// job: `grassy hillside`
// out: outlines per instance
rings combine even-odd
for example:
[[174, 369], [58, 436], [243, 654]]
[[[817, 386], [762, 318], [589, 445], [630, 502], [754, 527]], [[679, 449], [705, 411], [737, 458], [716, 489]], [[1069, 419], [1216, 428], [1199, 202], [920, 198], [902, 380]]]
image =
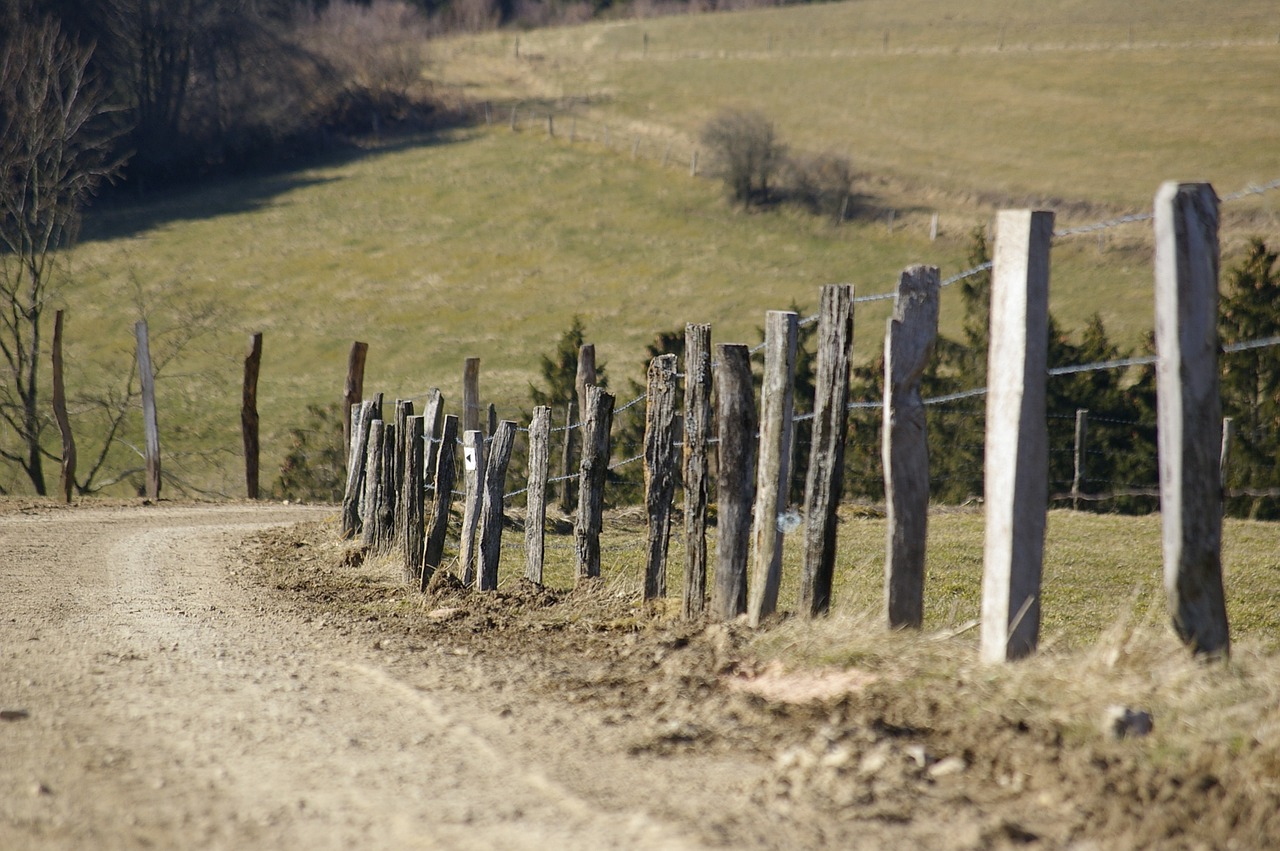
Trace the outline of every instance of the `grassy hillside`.
[[[607, 24], [520, 34], [519, 60], [510, 33], [439, 43], [433, 47], [442, 94], [548, 104], [574, 96], [583, 125], [608, 121], [617, 133], [690, 144], [705, 117], [726, 102], [756, 107], [776, 118], [785, 138], [801, 148], [848, 150], [862, 170], [867, 214], [842, 227], [788, 210], [748, 215], [728, 209], [713, 181], [689, 179], [686, 167], [661, 167], [654, 153], [633, 162], [626, 147], [508, 130], [502, 123], [379, 147], [270, 176], [257, 176], [92, 212], [56, 306], [68, 307], [69, 392], [100, 395], [129, 373], [132, 323], [142, 311], [169, 340], [209, 324], [160, 378], [160, 414], [167, 469], [199, 489], [240, 493], [239, 386], [246, 334], [266, 332], [261, 391], [265, 483], [270, 483], [306, 406], [337, 400], [352, 339], [371, 342], [367, 389], [411, 397], [437, 385], [456, 403], [464, 357], [482, 357], [482, 394], [509, 417], [525, 406], [540, 356], [579, 313], [618, 387], [640, 374], [644, 346], [655, 334], [694, 321], [712, 322], [716, 341], [755, 341], [766, 309], [813, 309], [820, 284], [852, 280], [860, 294], [889, 291], [903, 265], [928, 261], [949, 274], [961, 270], [970, 229], [987, 224], [999, 201], [1062, 198], [1060, 225], [1144, 207], [1159, 181], [1176, 176], [1208, 177], [1223, 191], [1280, 175], [1280, 149], [1271, 118], [1280, 106], [1280, 46], [1264, 43], [1267, 4], [1243, 1], [1223, 9], [1143, 1], [1122, 15], [1097, 1], [1046, 13], [1038, 4], [979, 2], [960, 9], [912, 1], [868, 2]], [[1098, 310], [1119, 339], [1133, 346], [1150, 329], [1150, 257], [1144, 225], [1114, 230], [1103, 247], [1093, 237], [1063, 240], [1054, 253], [1052, 307], [1070, 328]], [[1229, 247], [1248, 234], [1274, 232], [1275, 193], [1229, 205]], [[860, 305], [856, 347], [864, 360], [879, 349], [887, 304]], [[111, 466], [133, 466], [140, 417], [132, 416]], [[943, 329], [954, 334], [960, 322], [955, 292], [943, 304]], [[92, 407], [82, 402], [78, 421], [91, 451]], [[928, 218], [940, 213], [942, 238], [928, 241]], [[1193, 119], [1166, 125], [1165, 109]], [[890, 210], [898, 217], [891, 234], [881, 213]]]

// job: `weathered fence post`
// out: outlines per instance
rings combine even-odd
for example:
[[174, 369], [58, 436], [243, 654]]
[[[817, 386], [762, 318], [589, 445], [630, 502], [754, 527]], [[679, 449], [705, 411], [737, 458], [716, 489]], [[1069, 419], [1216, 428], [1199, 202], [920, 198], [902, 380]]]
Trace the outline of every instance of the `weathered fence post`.
[[786, 507], [792, 447], [794, 368], [797, 347], [798, 317], [795, 312], [769, 311], [766, 318], [765, 339], [765, 364], [761, 395], [760, 435], [752, 542], [752, 567], [749, 616], [751, 626], [756, 628], [765, 617], [775, 613], [780, 584], [783, 534], [779, 525], [779, 513]]
[[361, 543], [367, 547], [374, 547], [378, 542], [378, 493], [382, 480], [382, 453], [384, 446], [383, 436], [386, 428], [385, 422], [379, 418], [370, 422], [366, 451], [364, 496], [361, 502]]
[[464, 360], [462, 428], [464, 432], [480, 429], [481, 406], [479, 388], [480, 359], [476, 357], [471, 357]]
[[806, 526], [804, 539], [805, 547], [798, 603], [799, 612], [807, 617], [829, 611], [836, 553], [836, 514], [842, 490], [848, 400], [849, 368], [853, 342], [853, 287], [848, 285], [829, 285], [821, 289], [818, 335], [817, 372], [811, 445], [804, 500]]
[[428, 400], [425, 406], [423, 431], [424, 449], [423, 484], [427, 485], [434, 481], [439, 449], [439, 444], [443, 420], [444, 399], [438, 388], [431, 388], [428, 395]]
[[442, 563], [455, 478], [455, 447], [457, 439], [458, 417], [451, 415], [443, 417], [434, 483], [434, 496], [423, 555], [422, 590], [426, 589], [435, 572]]
[[412, 400], [400, 400], [395, 401], [394, 461], [391, 478], [394, 489], [394, 499], [389, 501], [391, 521], [391, 540], [398, 543], [401, 539], [400, 534], [402, 526], [400, 522], [402, 507], [403, 484], [406, 472], [406, 460], [407, 420], [416, 413]]
[[1222, 432], [1220, 456], [1220, 480], [1224, 503], [1229, 494], [1229, 465], [1233, 440], [1235, 432], [1234, 419], [1226, 416], [1222, 421]]
[[708, 468], [707, 445], [712, 420], [711, 407], [711, 387], [712, 383], [710, 351], [711, 327], [705, 324], [687, 324], [686, 329], [683, 462], [684, 480], [685, 566], [682, 613], [685, 618], [700, 617], [705, 609], [707, 569], [706, 526], [708, 499]]
[[748, 346], [736, 344], [719, 344], [717, 349], [716, 385], [718, 445], [717, 504], [718, 511], [716, 561], [710, 611], [711, 617], [718, 620], [730, 620], [746, 611], [748, 546], [750, 538], [756, 456], [757, 415], [753, 397], [753, 385]]
[[146, 468], [146, 479], [145, 490], [147, 498], [153, 501], [158, 500], [161, 489], [161, 464], [155, 389], [155, 380], [149, 348], [148, 326], [145, 320], [140, 320], [135, 325], [135, 334], [137, 342], [137, 359], [141, 386], [144, 427], [144, 453]]
[[394, 543], [396, 530], [395, 515], [399, 494], [399, 486], [396, 480], [396, 470], [399, 464], [396, 454], [398, 428], [394, 421], [385, 423], [382, 438], [382, 448], [379, 463], [379, 481], [373, 513], [376, 525], [376, 545], [380, 551], [385, 551]]
[[1220, 461], [1221, 406], [1217, 357], [1218, 286], [1219, 282], [1218, 200], [1210, 184], [1168, 182], [1159, 187], [1154, 206], [1158, 431], [1164, 582], [1174, 629], [1195, 654], [1229, 655], [1230, 641], [1221, 568], [1222, 495]]
[[486, 427], [485, 432], [487, 437], [492, 437], [495, 433], [498, 426], [498, 417], [495, 404], [491, 403], [487, 406], [486, 413]]
[[361, 529], [362, 519], [360, 509], [366, 474], [367, 448], [369, 431], [373, 420], [374, 402], [368, 401], [354, 406], [351, 413], [352, 421], [352, 439], [347, 451], [348, 457], [347, 479], [343, 499], [341, 533], [343, 539], [353, 538]]
[[696, 177], [698, 172], [698, 152], [696, 149], [692, 154], [691, 158], [690, 173], [690, 177]]
[[610, 454], [610, 435], [615, 397], [597, 386], [593, 385], [587, 388], [587, 401], [583, 423], [583, 441], [579, 480], [579, 499], [575, 529], [576, 575], [578, 581], [600, 577], [600, 536], [602, 529], [604, 486]]
[[982, 610], [981, 657], [984, 662], [1002, 662], [1030, 655], [1037, 647], [1040, 623], [1040, 592], [1048, 493], [1046, 402], [1049, 265], [1053, 223], [1052, 212], [1020, 210], [998, 212], [992, 279], [985, 451], [985, 495], [986, 521]]
[[480, 565], [477, 578], [477, 590], [482, 591], [496, 590], [498, 585], [498, 571], [501, 553], [501, 538], [504, 515], [504, 492], [507, 469], [514, 443], [516, 423], [504, 419], [495, 429], [484, 471], [483, 497], [478, 546]]
[[60, 479], [60, 492], [65, 502], [70, 504], [74, 487], [77, 462], [76, 447], [67, 409], [64, 379], [63, 346], [62, 348], [64, 310], [56, 310], [55, 315], [53, 337], [51, 350], [52, 368], [52, 404], [61, 439], [62, 453]]
[[420, 586], [424, 551], [424, 497], [423, 474], [425, 458], [424, 432], [425, 416], [408, 416], [405, 423], [403, 445], [404, 455], [399, 514], [398, 537], [402, 547], [405, 581]]
[[671, 520], [677, 473], [675, 459], [674, 433], [677, 383], [677, 355], [669, 354], [653, 358], [648, 370], [644, 448], [644, 473], [647, 522], [647, 553], [643, 597], [646, 602], [666, 595], [666, 567]]
[[939, 311], [939, 273], [937, 267], [911, 266], [901, 274], [896, 295], [894, 311], [887, 324], [885, 344], [885, 390], [882, 441], [887, 520], [884, 600], [886, 619], [890, 628], [921, 628], [923, 621], [925, 566], [929, 494], [929, 478], [926, 413], [920, 393], [920, 379], [932, 355], [936, 341]]
[[560, 484], [559, 504], [562, 511], [567, 513], [573, 509], [573, 500], [576, 493], [576, 483], [572, 474], [574, 467], [574, 435], [577, 416], [577, 401], [571, 397], [566, 407], [561, 471], [559, 476]]
[[460, 540], [459, 570], [464, 584], [469, 585], [475, 580], [476, 552], [476, 535], [482, 502], [482, 487], [485, 465], [485, 447], [483, 435], [479, 430], [468, 430], [463, 434], [464, 508]]
[[542, 585], [545, 545], [546, 487], [548, 472], [551, 407], [538, 405], [533, 411], [529, 428], [529, 448], [525, 530], [526, 567], [525, 578], [538, 585]]
[[351, 419], [353, 406], [361, 404], [363, 397], [363, 380], [368, 348], [368, 343], [354, 341], [350, 350], [342, 403], [343, 419], [343, 435], [345, 458], [349, 463], [352, 444], [352, 423]]
[[1074, 451], [1073, 455], [1072, 504], [1073, 510], [1080, 511], [1086, 476], [1087, 435], [1088, 427], [1088, 409], [1077, 409], [1075, 420]]
[[262, 332], [251, 334], [249, 350], [244, 361], [244, 372], [241, 419], [245, 461], [247, 499], [256, 500], [259, 496], [259, 416], [257, 408], [257, 389], [262, 353]]

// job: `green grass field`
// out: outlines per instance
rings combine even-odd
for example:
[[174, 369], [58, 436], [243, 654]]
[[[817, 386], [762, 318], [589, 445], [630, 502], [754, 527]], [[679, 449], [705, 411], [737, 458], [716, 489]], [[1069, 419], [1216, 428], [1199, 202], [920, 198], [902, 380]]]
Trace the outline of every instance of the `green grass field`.
[[[54, 306], [68, 308], [69, 393], [101, 395], [129, 373], [133, 321], [144, 312], [160, 342], [206, 327], [159, 378], [160, 420], [167, 470], [198, 490], [241, 493], [238, 409], [241, 362], [249, 332], [266, 333], [261, 383], [265, 485], [273, 482], [291, 428], [305, 424], [305, 405], [337, 401], [352, 340], [371, 343], [366, 388], [395, 399], [439, 386], [456, 405], [464, 357], [482, 357], [482, 394], [504, 416], [519, 417], [542, 355], [580, 313], [618, 389], [642, 375], [644, 347], [656, 334], [693, 322], [711, 322], [716, 342], [755, 342], [767, 309], [814, 310], [820, 284], [850, 280], [862, 294], [887, 292], [910, 262], [936, 263], [946, 275], [962, 270], [969, 236], [1004, 202], [1060, 198], [1060, 226], [1145, 207], [1158, 182], [1171, 177], [1209, 178], [1223, 192], [1280, 175], [1280, 139], [1270, 119], [1280, 106], [1280, 45], [1273, 45], [1267, 3], [1241, 1], [1224, 9], [1144, 1], [1122, 12], [1096, 1], [1048, 11], [1028, 2], [982, 2], [939, 14], [937, 4], [867, 2], [620, 22], [519, 34], [522, 58], [514, 59], [512, 32], [437, 42], [431, 48], [441, 96], [551, 104], [559, 97], [590, 97], [575, 109], [583, 123], [615, 127], [615, 145], [547, 137], [534, 125], [512, 134], [502, 123], [395, 142], [277, 172], [92, 210]], [[657, 162], [662, 141], [691, 145], [704, 118], [727, 103], [755, 107], [775, 118], [785, 139], [799, 149], [848, 151], [861, 170], [869, 214], [841, 226], [787, 209], [747, 215], [729, 208], [715, 183]], [[1052, 308], [1069, 330], [1098, 310], [1119, 342], [1135, 347], [1151, 327], [1150, 254], [1144, 225], [1110, 231], [1104, 245], [1091, 236], [1062, 240], [1053, 257]], [[1277, 192], [1226, 206], [1225, 260], [1248, 235], [1274, 233]], [[887, 302], [858, 307], [857, 356], [870, 360], [881, 345]], [[117, 472], [135, 466], [141, 417], [133, 415], [108, 467]], [[94, 410], [86, 401], [76, 407], [82, 460], [94, 451]], [[959, 328], [958, 296], [949, 290], [943, 305], [943, 333]], [[642, 131], [646, 154], [634, 162], [623, 139]], [[0, 487], [21, 492], [24, 484], [6, 469]], [[928, 241], [931, 213], [940, 214], [941, 237]], [[880, 212], [897, 212], [892, 234]], [[129, 493], [136, 476], [115, 488]]]

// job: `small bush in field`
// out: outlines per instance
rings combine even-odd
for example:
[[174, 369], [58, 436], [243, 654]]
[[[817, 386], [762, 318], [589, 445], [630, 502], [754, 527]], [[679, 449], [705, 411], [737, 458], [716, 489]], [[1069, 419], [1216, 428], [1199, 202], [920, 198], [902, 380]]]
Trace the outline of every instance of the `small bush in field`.
[[847, 199], [851, 192], [854, 176], [853, 166], [847, 157], [829, 153], [814, 155], [802, 155], [788, 158], [783, 173], [787, 196], [790, 200], [816, 215], [822, 215], [834, 218], [843, 216]]
[[712, 173], [721, 178], [733, 200], [746, 206], [768, 202], [770, 195], [770, 183], [784, 162], [785, 146], [778, 140], [774, 124], [759, 112], [731, 109], [720, 112], [704, 126], [700, 139], [710, 155]]

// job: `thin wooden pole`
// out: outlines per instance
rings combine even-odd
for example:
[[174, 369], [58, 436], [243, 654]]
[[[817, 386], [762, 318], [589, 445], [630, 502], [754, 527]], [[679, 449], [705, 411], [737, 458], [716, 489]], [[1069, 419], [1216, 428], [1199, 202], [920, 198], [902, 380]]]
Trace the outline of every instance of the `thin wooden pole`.
[[476, 536], [482, 504], [482, 484], [485, 466], [485, 445], [482, 432], [478, 430], [467, 430], [463, 436], [463, 466], [465, 487], [464, 510], [460, 540], [459, 567], [464, 585], [471, 585], [475, 580], [476, 556]]
[[578, 409], [576, 399], [571, 398], [566, 406], [564, 436], [561, 459], [559, 504], [561, 511], [567, 514], [573, 509], [576, 492], [576, 483], [573, 476], [575, 455], [575, 438], [577, 414]]
[[137, 359], [141, 385], [144, 428], [144, 455], [146, 467], [145, 491], [147, 499], [154, 501], [158, 500], [161, 492], [161, 462], [155, 389], [155, 378], [149, 348], [148, 326], [145, 320], [140, 320], [135, 325], [135, 333], [137, 344]]
[[817, 378], [811, 446], [804, 500], [806, 518], [805, 551], [799, 594], [799, 612], [807, 617], [829, 611], [836, 553], [836, 513], [842, 490], [849, 387], [849, 372], [853, 341], [853, 288], [849, 285], [830, 285], [821, 289], [818, 333]]
[[245, 464], [247, 498], [253, 500], [259, 499], [259, 416], [257, 408], [257, 389], [262, 353], [262, 332], [251, 334], [249, 350], [244, 361], [244, 372], [241, 419]]
[[368, 349], [368, 343], [354, 341], [349, 353], [347, 370], [342, 401], [343, 418], [343, 436], [345, 456], [349, 463], [350, 457], [352, 434], [352, 425], [351, 418], [352, 406], [361, 403], [363, 396], [363, 381]]
[[795, 312], [769, 311], [766, 318], [765, 341], [765, 362], [761, 401], [760, 435], [754, 517], [752, 532], [752, 569], [749, 613], [750, 625], [755, 627], [775, 612], [780, 587], [783, 533], [778, 522], [780, 513], [785, 509], [789, 486], [792, 443], [794, 371], [798, 333], [798, 316]]
[[1053, 227], [1052, 212], [1021, 210], [998, 212], [993, 263], [985, 452], [985, 498], [986, 522], [982, 611], [981, 658], [985, 663], [1004, 662], [1034, 653], [1038, 643], [1041, 614], [1041, 580], [1048, 494], [1047, 477], [1046, 379], [1047, 375], [1049, 264]]
[[422, 570], [425, 534], [423, 473], [425, 458], [425, 416], [408, 416], [405, 424], [403, 445], [404, 455], [400, 502], [398, 539], [401, 543], [405, 581], [420, 587]]
[[1234, 418], [1227, 417], [1222, 420], [1222, 432], [1220, 456], [1221, 486], [1224, 502], [1229, 492], [1229, 464], [1235, 431]]
[[376, 419], [370, 422], [366, 452], [364, 497], [361, 501], [361, 543], [366, 547], [376, 547], [379, 541], [377, 512], [379, 500], [378, 492], [382, 482], [382, 455], [384, 447], [383, 437], [387, 424], [381, 419]]
[[1230, 639], [1222, 577], [1221, 552], [1222, 519], [1221, 414], [1218, 362], [1219, 202], [1210, 184], [1167, 182], [1159, 188], [1154, 206], [1158, 432], [1164, 573], [1164, 584], [1175, 633], [1197, 655], [1228, 656]]
[[716, 560], [710, 611], [711, 617], [718, 620], [730, 620], [747, 611], [747, 567], [756, 462], [756, 438], [757, 418], [748, 346], [736, 344], [721, 344], [716, 347], [718, 364], [715, 374], [717, 408], [716, 417], [719, 439], [718, 450], [717, 507], [718, 513]]
[[498, 574], [501, 552], [501, 538], [504, 515], [503, 501], [507, 469], [514, 444], [516, 423], [504, 419], [495, 429], [484, 471], [483, 500], [481, 513], [478, 551], [480, 567], [477, 573], [477, 591], [492, 591], [498, 588]]
[[1081, 509], [1086, 473], [1087, 440], [1088, 424], [1088, 409], [1077, 409], [1075, 421], [1074, 450], [1073, 456], [1072, 503], [1073, 510], [1077, 511]]
[[531, 582], [542, 585], [545, 548], [546, 490], [548, 473], [551, 408], [547, 406], [539, 406], [534, 409], [529, 428], [529, 451], [525, 530], [526, 568], [525, 576]]
[[685, 564], [682, 613], [687, 619], [702, 616], [705, 607], [707, 572], [706, 530], [709, 482], [708, 447], [709, 432], [712, 424], [711, 395], [711, 325], [690, 324], [686, 326], [683, 461], [684, 480]]
[[462, 424], [464, 433], [480, 429], [481, 406], [479, 384], [480, 360], [477, 356], [464, 359]]
[[75, 483], [77, 460], [76, 447], [67, 409], [64, 379], [63, 344], [63, 330], [64, 310], [56, 310], [55, 315], [52, 348], [52, 404], [61, 439], [62, 451], [60, 482], [60, 492], [65, 502], [70, 504]]
[[396, 399], [394, 413], [395, 420], [394, 445], [390, 478], [393, 489], [388, 504], [390, 509], [392, 542], [398, 543], [402, 541], [400, 533], [402, 529], [401, 516], [407, 455], [406, 448], [408, 419], [414, 415], [415, 407], [412, 401]]
[[426, 590], [428, 584], [442, 563], [456, 474], [455, 465], [455, 447], [457, 439], [458, 417], [448, 414], [443, 420], [434, 483], [434, 497], [424, 546], [422, 580], [422, 589]]
[[644, 462], [645, 496], [647, 520], [647, 553], [643, 599], [648, 602], [666, 595], [666, 571], [672, 511], [677, 475], [675, 456], [675, 417], [677, 386], [677, 355], [667, 354], [653, 359], [648, 370]]
[[587, 391], [587, 404], [583, 425], [584, 435], [579, 480], [579, 499], [575, 529], [576, 574], [577, 582], [600, 577], [600, 536], [602, 529], [604, 486], [610, 454], [610, 435], [615, 397], [593, 384]]
[[919, 384], [934, 350], [937, 334], [940, 280], [938, 267], [914, 266], [903, 271], [898, 284], [893, 314], [888, 321], [885, 344], [885, 399], [882, 444], [887, 514], [884, 607], [889, 628], [921, 628], [923, 620], [929, 489], [927, 422]]

